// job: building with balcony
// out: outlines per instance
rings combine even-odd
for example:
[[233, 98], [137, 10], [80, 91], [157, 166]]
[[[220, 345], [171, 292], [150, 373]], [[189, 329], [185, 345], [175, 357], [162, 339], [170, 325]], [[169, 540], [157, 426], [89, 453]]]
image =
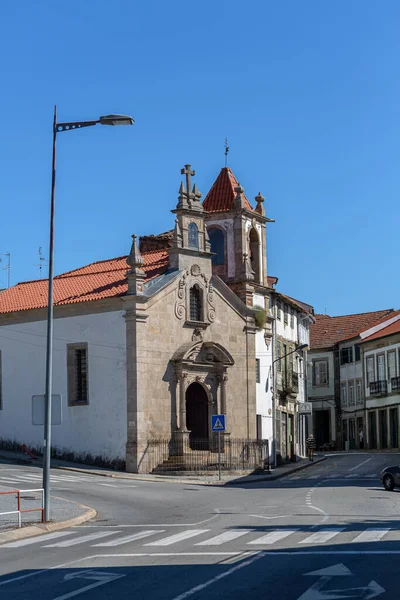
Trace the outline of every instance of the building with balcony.
[[[308, 416], [299, 412], [299, 405], [306, 401], [307, 351], [310, 342], [309, 337], [310, 324], [314, 322], [313, 307], [276, 291], [271, 295], [272, 311], [275, 317], [273, 324], [274, 356], [273, 360], [272, 379], [274, 391], [273, 396], [273, 413], [277, 463], [293, 460], [298, 456], [306, 456], [305, 440], [308, 434]], [[302, 346], [308, 347], [301, 350], [295, 350]]]
[[327, 447], [342, 449], [359, 447], [360, 443], [359, 430], [365, 431], [364, 414], [363, 372], [359, 343], [361, 339], [360, 332], [378, 323], [392, 313], [393, 309], [332, 317], [328, 315], [319, 314], [315, 315], [315, 322], [310, 329], [310, 351], [308, 355], [308, 382], [307, 386], [308, 400], [313, 406], [312, 428], [318, 448]]
[[399, 426], [400, 420], [399, 416], [400, 396], [400, 311], [397, 311], [375, 326], [365, 331], [361, 335], [360, 349], [363, 368], [363, 383], [365, 395], [366, 446], [370, 449], [386, 449], [399, 448]]

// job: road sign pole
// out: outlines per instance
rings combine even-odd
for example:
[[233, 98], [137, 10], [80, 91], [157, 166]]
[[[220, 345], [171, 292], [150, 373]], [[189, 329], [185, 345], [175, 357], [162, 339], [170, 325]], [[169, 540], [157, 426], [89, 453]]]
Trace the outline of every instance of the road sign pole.
[[218, 467], [219, 477], [219, 481], [221, 481], [221, 450], [220, 435], [220, 431], [218, 431]]

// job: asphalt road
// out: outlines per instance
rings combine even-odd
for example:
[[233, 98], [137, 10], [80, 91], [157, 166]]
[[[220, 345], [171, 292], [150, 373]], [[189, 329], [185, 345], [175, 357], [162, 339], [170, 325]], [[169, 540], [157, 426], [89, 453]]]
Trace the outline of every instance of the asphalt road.
[[[82, 526], [0, 546], [0, 597], [15, 600], [65, 600], [76, 597], [86, 600], [124, 599], [203, 600], [255, 598], [277, 600], [330, 600], [345, 598], [396, 600], [400, 597], [398, 570], [400, 562], [400, 492], [384, 492], [378, 478], [382, 467], [399, 462], [399, 454], [362, 454], [332, 455], [325, 461], [278, 481], [219, 487], [172, 483], [118, 480], [62, 471], [52, 471], [53, 494], [94, 507], [98, 512], [97, 519]], [[38, 468], [13, 466], [5, 475], [21, 488], [21, 482], [41, 476]], [[5, 485], [4, 476], [0, 465], [0, 485]]]

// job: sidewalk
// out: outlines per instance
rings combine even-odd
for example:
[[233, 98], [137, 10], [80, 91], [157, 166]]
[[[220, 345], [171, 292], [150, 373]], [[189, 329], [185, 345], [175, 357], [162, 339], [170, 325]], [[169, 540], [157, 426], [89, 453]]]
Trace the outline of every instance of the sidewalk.
[[[295, 472], [312, 466], [326, 459], [325, 455], [316, 453], [314, 462], [311, 462], [307, 459], [301, 459], [294, 463], [289, 463], [267, 472], [254, 473], [240, 472], [226, 474], [222, 473], [222, 480], [218, 481], [218, 473], [213, 472], [209, 473], [190, 475], [184, 472], [168, 475], [142, 474], [130, 473], [118, 471], [60, 460], [56, 459], [52, 459], [51, 466], [58, 469], [118, 479], [123, 479], [153, 482], [159, 482], [180, 483], [200, 485], [237, 485], [262, 481], [274, 481]], [[24, 454], [15, 452], [0, 450], [0, 458], [21, 464], [26, 464], [41, 467], [43, 462], [39, 459], [34, 461]]]

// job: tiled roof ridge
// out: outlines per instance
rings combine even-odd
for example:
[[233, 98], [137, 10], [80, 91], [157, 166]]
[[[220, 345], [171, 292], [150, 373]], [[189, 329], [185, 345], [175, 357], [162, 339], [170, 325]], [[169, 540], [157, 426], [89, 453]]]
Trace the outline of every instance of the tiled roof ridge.
[[337, 315], [333, 316], [321, 313], [315, 313], [314, 317], [323, 317], [333, 319], [349, 317], [353, 317], [367, 315], [372, 315], [372, 314], [385, 312], [388, 314], [395, 311], [394, 307], [389, 309], [384, 309], [373, 311], [368, 311], [360, 313], [353, 313], [341, 315]]

